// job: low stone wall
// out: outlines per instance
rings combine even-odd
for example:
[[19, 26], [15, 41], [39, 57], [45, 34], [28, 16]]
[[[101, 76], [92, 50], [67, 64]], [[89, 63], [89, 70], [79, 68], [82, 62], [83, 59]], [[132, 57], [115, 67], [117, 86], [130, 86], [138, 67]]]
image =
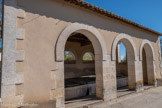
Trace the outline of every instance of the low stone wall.
[[[65, 88], [65, 99], [67, 100], [76, 98], [83, 97], [89, 95], [95, 95], [96, 93], [96, 84], [85, 84], [87, 85], [83, 85], [71, 87]], [[128, 86], [128, 77], [120, 77], [118, 78], [117, 79], [117, 86], [118, 88], [126, 86]]]
[[65, 88], [65, 99], [67, 100], [76, 98], [83, 97], [88, 95], [92, 95], [96, 94], [96, 84], [89, 84], [85, 85], [82, 85], [73, 87]]
[[124, 87], [124, 86], [128, 86], [128, 77], [120, 77], [122, 78], [117, 78], [117, 88]]
[[160, 79], [157, 79], [157, 86], [162, 86], [162, 78], [158, 78]]

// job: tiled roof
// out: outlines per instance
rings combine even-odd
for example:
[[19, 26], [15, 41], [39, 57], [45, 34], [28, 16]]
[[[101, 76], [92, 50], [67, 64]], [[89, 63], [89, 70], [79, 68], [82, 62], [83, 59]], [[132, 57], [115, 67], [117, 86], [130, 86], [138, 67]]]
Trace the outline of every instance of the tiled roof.
[[96, 6], [92, 6], [94, 5], [87, 3], [89, 2], [85, 2], [81, 0], [63, 0], [65, 1], [76, 5], [90, 10], [103, 15], [108, 17], [112, 17], [111, 18], [119, 20], [128, 24], [132, 25], [136, 27], [150, 32], [158, 35], [162, 35], [162, 33], [160, 33], [149, 28], [143, 26], [139, 24], [127, 19], [113, 13], [103, 9]]

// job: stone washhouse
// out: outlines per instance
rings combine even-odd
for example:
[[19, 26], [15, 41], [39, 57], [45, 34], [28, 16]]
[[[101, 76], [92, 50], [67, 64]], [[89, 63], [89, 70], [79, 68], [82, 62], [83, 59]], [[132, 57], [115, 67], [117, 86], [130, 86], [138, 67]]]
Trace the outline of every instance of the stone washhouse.
[[[125, 90], [122, 93], [133, 92], [135, 93], [144, 91], [144, 87], [157, 87], [162, 85], [162, 81], [160, 41], [159, 37], [162, 33], [157, 32], [148, 28], [126, 19], [110, 12], [87, 3], [81, 0], [4, 0], [3, 5], [3, 16], [2, 59], [1, 82], [1, 101], [5, 104], [14, 104], [14, 106], [9, 106], [6, 108], [67, 108], [68, 105], [78, 99], [89, 97], [93, 99], [96, 99], [102, 102], [116, 99], [123, 94], [121, 94], [120, 90]], [[126, 58], [124, 62], [121, 60], [120, 49], [121, 43], [126, 47]], [[34, 107], [30, 106], [26, 106], [23, 104], [34, 104], [33, 103], [38, 105]]]

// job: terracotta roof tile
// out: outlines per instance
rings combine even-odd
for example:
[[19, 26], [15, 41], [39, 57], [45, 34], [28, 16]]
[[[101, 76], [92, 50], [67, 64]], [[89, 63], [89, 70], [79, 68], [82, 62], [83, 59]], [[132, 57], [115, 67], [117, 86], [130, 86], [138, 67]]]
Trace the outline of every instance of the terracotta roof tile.
[[78, 5], [78, 6], [86, 8], [90, 10], [106, 16], [109, 17], [119, 20], [128, 24], [130, 24], [141, 29], [151, 32], [157, 35], [162, 35], [162, 33], [160, 33], [149, 28], [145, 27], [144, 26], [139, 24], [127, 19], [113, 13], [105, 10], [99, 7], [95, 6], [92, 4], [90, 4], [87, 2], [82, 1], [78, 0], [65, 0], [63, 1], [69, 2], [73, 4]]

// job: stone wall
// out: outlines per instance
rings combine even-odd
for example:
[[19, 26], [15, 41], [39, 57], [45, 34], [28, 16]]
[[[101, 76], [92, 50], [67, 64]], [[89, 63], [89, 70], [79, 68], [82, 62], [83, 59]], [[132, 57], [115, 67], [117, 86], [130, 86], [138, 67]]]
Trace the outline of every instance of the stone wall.
[[124, 87], [128, 86], [128, 77], [121, 77], [117, 79], [117, 88]]
[[77, 86], [73, 87], [65, 88], [65, 95], [66, 99], [65, 97], [66, 100], [70, 99], [74, 99], [79, 97], [83, 97], [89, 95], [95, 95], [96, 91], [96, 85], [94, 84], [88, 84], [86, 85]]

